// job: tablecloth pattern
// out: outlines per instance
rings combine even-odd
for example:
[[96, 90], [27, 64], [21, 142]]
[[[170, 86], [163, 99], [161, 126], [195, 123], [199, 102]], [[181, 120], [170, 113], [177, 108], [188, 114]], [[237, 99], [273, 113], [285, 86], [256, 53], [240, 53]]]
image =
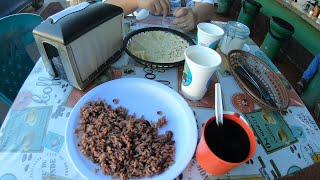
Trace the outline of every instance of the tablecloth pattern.
[[[0, 130], [0, 180], [29, 179], [83, 179], [73, 166], [67, 154], [64, 135], [67, 121], [73, 107], [80, 98], [91, 89], [100, 84], [114, 79], [135, 77], [148, 78], [147, 73], [155, 74], [154, 80], [164, 84], [179, 92], [183, 67], [182, 66], [165, 70], [161, 69], [154, 69], [140, 65], [123, 52], [122, 57], [104, 72], [83, 91], [76, 90], [65, 80], [55, 79], [47, 73], [42, 60], [38, 61], [21, 89]], [[211, 86], [216, 82], [221, 82], [224, 106], [225, 110], [237, 112], [243, 116], [254, 130], [257, 141], [257, 151], [251, 160], [220, 177], [210, 175], [201, 169], [194, 156], [184, 172], [180, 175], [176, 179], [250, 179], [275, 179], [293, 173], [320, 161], [320, 132], [313, 118], [295, 91], [270, 60], [250, 38], [247, 43], [250, 48], [250, 52], [269, 64], [278, 74], [287, 89], [290, 99], [290, 105], [286, 111], [278, 112], [273, 112], [263, 109], [249, 99], [243, 92], [230, 73], [226, 57], [222, 55], [223, 63], [213, 79]], [[204, 124], [214, 113], [214, 88], [211, 87], [202, 101], [196, 102], [187, 101], [194, 112], [197, 122], [199, 137]], [[143, 22], [138, 23], [131, 19], [127, 21], [128, 32], [146, 26]]]

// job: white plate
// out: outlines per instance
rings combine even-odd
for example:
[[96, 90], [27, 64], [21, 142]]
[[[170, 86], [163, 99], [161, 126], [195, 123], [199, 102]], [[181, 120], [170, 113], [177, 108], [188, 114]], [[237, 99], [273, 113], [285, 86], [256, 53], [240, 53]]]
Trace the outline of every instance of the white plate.
[[[159, 129], [159, 135], [170, 129], [174, 134], [173, 138], [175, 142], [176, 151], [175, 158], [175, 163], [172, 165], [161, 174], [153, 176], [151, 179], [157, 179], [162, 180], [173, 179], [180, 175], [187, 166], [195, 152], [197, 141], [197, 126], [193, 112], [184, 99], [176, 92], [170, 88], [160, 83], [150, 80], [139, 78], [125, 78], [107, 82], [96, 87], [83, 96], [78, 102], [73, 109], [68, 120], [65, 134], [65, 138], [68, 154], [74, 166], [81, 175], [88, 179], [112, 179], [111, 176], [104, 175], [101, 171], [95, 174], [94, 169], [99, 167], [84, 156], [79, 150], [77, 146], [77, 139], [74, 133], [74, 129], [79, 126], [80, 112], [79, 114], [80, 108], [84, 106], [86, 102], [100, 99], [104, 100], [114, 108], [120, 105], [128, 109], [128, 114], [136, 113], [137, 117], [144, 115], [146, 119], [153, 122], [157, 121], [161, 117], [157, 113], [158, 111], [162, 111], [162, 115], [166, 116], [168, 124]], [[117, 106], [111, 101], [114, 99], [120, 100]], [[142, 179], [146, 179], [150, 180], [150, 178], [140, 178]]]

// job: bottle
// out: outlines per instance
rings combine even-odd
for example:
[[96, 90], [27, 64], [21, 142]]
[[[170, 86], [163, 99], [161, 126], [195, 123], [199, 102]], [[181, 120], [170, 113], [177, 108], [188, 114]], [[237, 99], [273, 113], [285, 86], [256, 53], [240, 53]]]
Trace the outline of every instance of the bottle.
[[314, 7], [312, 16], [315, 17], [317, 17], [319, 14], [319, 9], [318, 5], [314, 5], [316, 6]]
[[227, 55], [231, 50], [240, 49], [243, 47], [246, 40], [249, 36], [250, 32], [250, 29], [245, 25], [241, 23], [234, 21], [230, 21], [227, 23], [226, 30], [226, 31], [224, 35], [221, 39], [219, 44], [220, 50], [221, 50], [223, 54]]

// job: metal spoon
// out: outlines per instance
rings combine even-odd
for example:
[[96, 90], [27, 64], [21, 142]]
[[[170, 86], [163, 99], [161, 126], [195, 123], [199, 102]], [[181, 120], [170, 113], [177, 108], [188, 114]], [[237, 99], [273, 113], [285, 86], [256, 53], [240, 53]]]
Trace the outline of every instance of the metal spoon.
[[222, 103], [221, 88], [220, 83], [216, 83], [215, 86], [215, 108], [216, 122], [219, 127], [222, 127], [223, 125], [223, 107]]

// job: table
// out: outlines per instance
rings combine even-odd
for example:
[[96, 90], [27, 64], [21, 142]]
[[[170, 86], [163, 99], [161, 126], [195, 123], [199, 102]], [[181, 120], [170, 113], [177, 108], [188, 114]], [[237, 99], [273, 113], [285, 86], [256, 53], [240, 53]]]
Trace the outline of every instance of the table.
[[[72, 108], [85, 93], [99, 84], [114, 79], [136, 77], [145, 78], [146, 68], [136, 62], [123, 53], [120, 59], [107, 69], [93, 82], [85, 90], [80, 91], [71, 87], [66, 80], [54, 79], [47, 73], [41, 57], [37, 63], [23, 85], [0, 130], [0, 180], [15, 179], [83, 179], [75, 169], [68, 158], [64, 138], [66, 124]], [[230, 73], [226, 57], [222, 55], [223, 63], [212, 82], [221, 82], [224, 105], [224, 109], [240, 113], [249, 123], [255, 132], [257, 140], [257, 151], [251, 160], [222, 176], [216, 178], [202, 170], [194, 157], [184, 171], [177, 179], [273, 179], [285, 176], [300, 170], [320, 161], [320, 131], [311, 115], [299, 97], [291, 86], [272, 63], [250, 38], [246, 43], [250, 48], [250, 52], [266, 62], [275, 70], [286, 86], [291, 102], [287, 110], [282, 112], [271, 112], [260, 107], [247, 98]], [[197, 121], [199, 137], [201, 133], [201, 128], [208, 118], [214, 115], [214, 94], [212, 86], [202, 101], [196, 102], [187, 101], [195, 113]], [[158, 81], [164, 82], [173, 89], [179, 92], [183, 66], [161, 71], [154, 69], [147, 69], [153, 73]], [[126, 22], [129, 31], [146, 26], [146, 24], [133, 22], [129, 17]], [[164, 23], [152, 24], [157, 21], [150, 21], [153, 26], [162, 26]], [[242, 102], [246, 100], [246, 105]]]

